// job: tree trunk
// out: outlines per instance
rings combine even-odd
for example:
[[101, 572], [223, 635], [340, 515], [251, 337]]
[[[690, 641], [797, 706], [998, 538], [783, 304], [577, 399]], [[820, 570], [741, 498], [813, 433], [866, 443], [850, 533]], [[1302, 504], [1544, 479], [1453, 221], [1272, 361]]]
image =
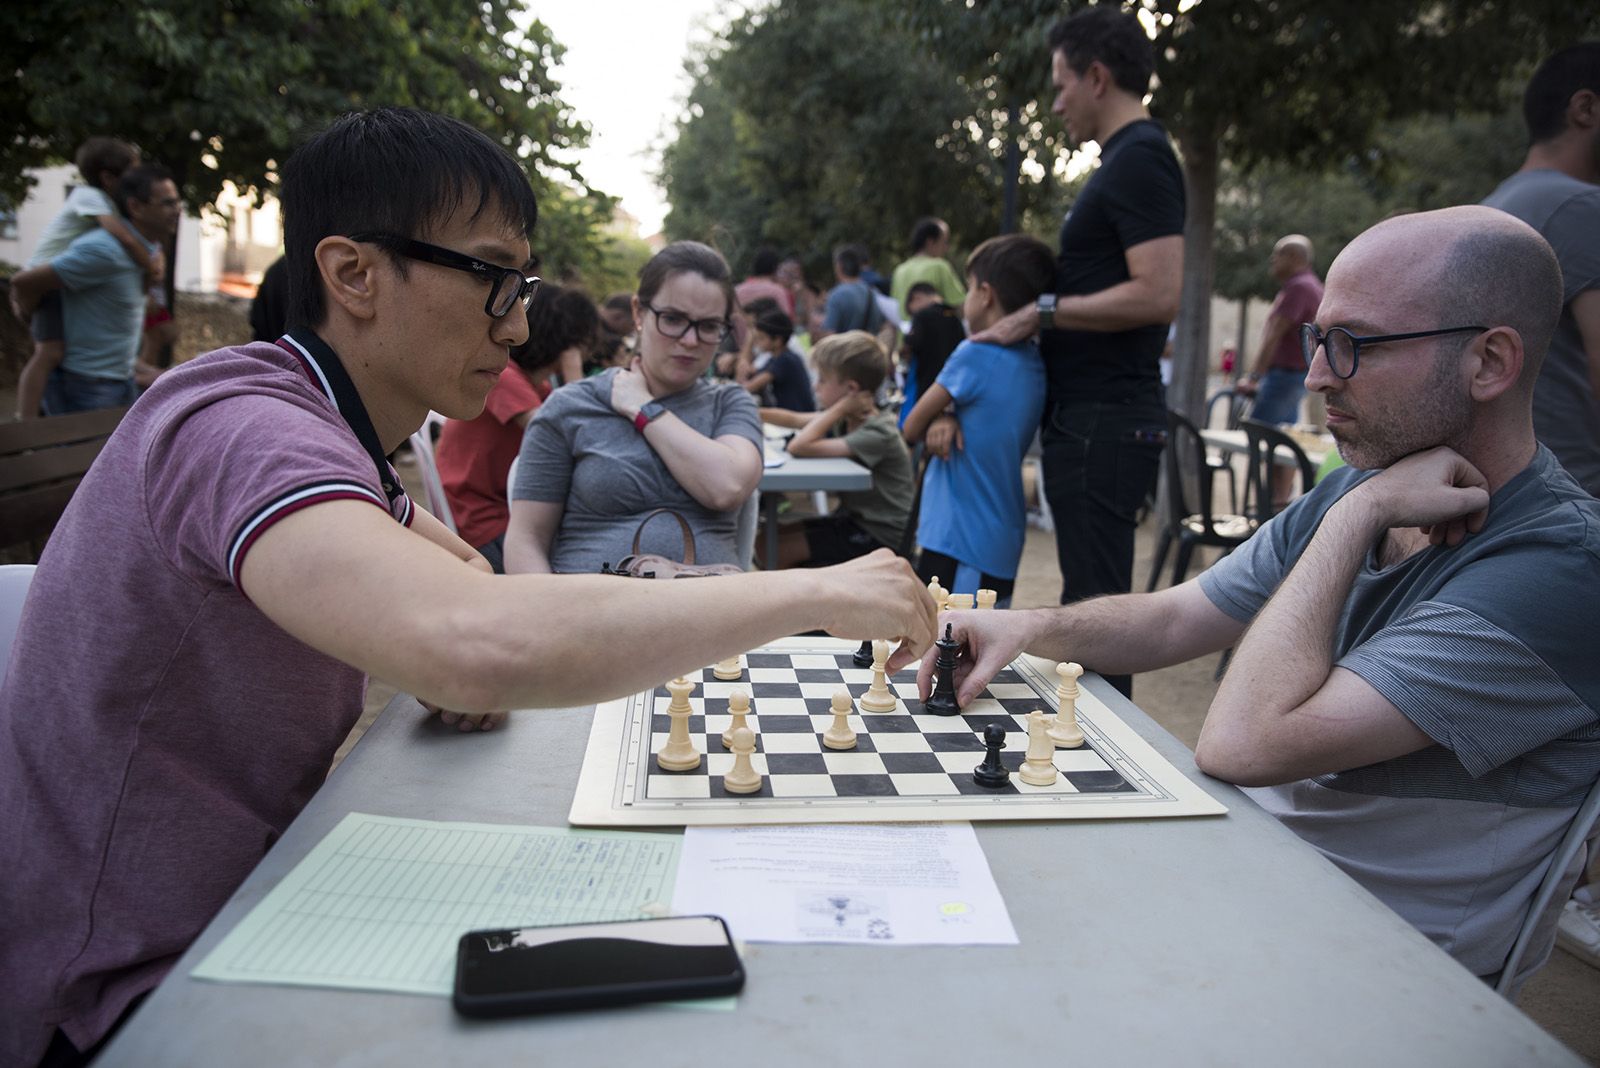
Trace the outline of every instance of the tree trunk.
[[1247, 358], [1248, 328], [1248, 311], [1249, 297], [1239, 300], [1239, 313], [1236, 348], [1236, 360], [1233, 378], [1237, 378], [1248, 369], [1245, 362]]
[[1003, 235], [1015, 232], [1017, 228], [1017, 206], [1020, 165], [1020, 149], [1017, 133], [1019, 107], [1015, 104], [1007, 106], [1006, 139], [1004, 162], [1003, 212], [1000, 231]]
[[1203, 414], [1209, 364], [1210, 313], [1214, 274], [1214, 246], [1215, 214], [1218, 171], [1218, 141], [1210, 131], [1206, 136], [1180, 138], [1186, 182], [1187, 213], [1184, 237], [1184, 263], [1180, 310], [1174, 342], [1174, 364], [1168, 406], [1196, 421]]

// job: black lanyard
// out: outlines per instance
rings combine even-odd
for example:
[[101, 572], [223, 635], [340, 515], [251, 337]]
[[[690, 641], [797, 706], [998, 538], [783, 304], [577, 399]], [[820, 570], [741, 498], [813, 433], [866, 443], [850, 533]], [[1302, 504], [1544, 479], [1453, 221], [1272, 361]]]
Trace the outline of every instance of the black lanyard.
[[289, 351], [306, 366], [306, 370], [313, 383], [324, 390], [363, 448], [375, 464], [380, 484], [391, 506], [406, 495], [388, 462], [374, 427], [358, 391], [333, 349], [312, 331], [297, 329], [281, 337], [278, 344]]

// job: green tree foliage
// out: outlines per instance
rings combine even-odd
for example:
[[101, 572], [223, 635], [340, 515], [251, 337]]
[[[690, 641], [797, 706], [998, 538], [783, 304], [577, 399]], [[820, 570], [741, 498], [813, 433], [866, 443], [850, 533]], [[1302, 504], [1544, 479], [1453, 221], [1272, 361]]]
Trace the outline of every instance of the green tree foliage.
[[581, 272], [599, 269], [604, 246], [598, 228], [611, 217], [613, 200], [590, 188], [571, 160], [571, 149], [583, 146], [589, 131], [560, 99], [550, 72], [563, 51], [539, 21], [522, 30], [513, 20], [514, 0], [143, 0], [130, 6], [99, 0], [52, 0], [48, 3], [11, 5], [0, 51], [8, 77], [0, 83], [0, 194], [19, 199], [27, 190], [26, 168], [72, 156], [76, 145], [92, 133], [123, 136], [175, 171], [186, 199], [195, 205], [212, 202], [227, 179], [244, 190], [270, 190], [279, 165], [298, 142], [347, 109], [385, 105], [413, 105], [461, 118], [490, 135], [524, 162], [540, 199], [541, 223], [534, 243], [546, 262]]
[[[911, 27], [893, 7], [866, 0], [787, 0], [733, 19], [708, 57], [690, 68], [695, 82], [685, 115], [664, 154], [662, 175], [672, 207], [665, 224], [669, 235], [714, 241], [742, 271], [756, 247], [766, 243], [799, 254], [814, 278], [828, 277], [829, 250], [840, 241], [864, 241], [883, 271], [905, 256], [911, 224], [921, 215], [936, 214], [950, 222], [957, 246], [969, 247], [999, 231], [1003, 182], [993, 86], [962, 79], [941, 53], [945, 24]], [[1025, 209], [1051, 181], [1048, 165], [1042, 178], [1024, 188]]]

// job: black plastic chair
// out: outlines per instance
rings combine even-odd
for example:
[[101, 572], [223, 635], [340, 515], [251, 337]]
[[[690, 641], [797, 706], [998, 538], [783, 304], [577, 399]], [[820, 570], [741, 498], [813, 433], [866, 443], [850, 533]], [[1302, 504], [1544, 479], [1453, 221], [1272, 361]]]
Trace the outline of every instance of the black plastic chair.
[[1294, 439], [1275, 426], [1246, 418], [1240, 424], [1247, 436], [1247, 475], [1244, 513], [1259, 525], [1273, 517], [1279, 510], [1274, 499], [1273, 472], [1278, 465], [1277, 456], [1281, 452], [1292, 458], [1300, 473], [1302, 493], [1309, 491], [1317, 481], [1317, 468]]
[[[1182, 415], [1168, 411], [1169, 436], [1164, 457], [1168, 503], [1167, 527], [1161, 534], [1147, 589], [1154, 591], [1174, 540], [1178, 545], [1171, 585], [1178, 585], [1186, 577], [1196, 546], [1220, 548], [1226, 553], [1244, 542], [1254, 532], [1256, 524], [1244, 515], [1214, 513], [1212, 504], [1215, 469], [1208, 460], [1206, 445], [1197, 427]], [[1186, 489], [1191, 484], [1197, 490], [1192, 498]]]
[[1222, 429], [1235, 430], [1239, 428], [1242, 420], [1253, 405], [1253, 398], [1237, 391], [1230, 386], [1219, 390], [1207, 398], [1204, 427], [1208, 429], [1215, 427], [1215, 411], [1219, 404], [1225, 406], [1225, 414]]

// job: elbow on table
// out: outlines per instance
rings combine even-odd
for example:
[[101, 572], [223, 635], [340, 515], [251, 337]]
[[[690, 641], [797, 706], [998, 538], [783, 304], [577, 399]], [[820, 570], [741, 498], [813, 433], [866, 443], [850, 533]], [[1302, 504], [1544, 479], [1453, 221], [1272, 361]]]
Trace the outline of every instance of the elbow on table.
[[[1242, 787], [1254, 787], [1278, 785], [1302, 777], [1289, 771], [1284, 764], [1284, 754], [1249, 730], [1220, 728], [1208, 717], [1195, 749], [1195, 765], [1206, 775]], [[1214, 705], [1210, 715], [1215, 716], [1217, 711]]]

